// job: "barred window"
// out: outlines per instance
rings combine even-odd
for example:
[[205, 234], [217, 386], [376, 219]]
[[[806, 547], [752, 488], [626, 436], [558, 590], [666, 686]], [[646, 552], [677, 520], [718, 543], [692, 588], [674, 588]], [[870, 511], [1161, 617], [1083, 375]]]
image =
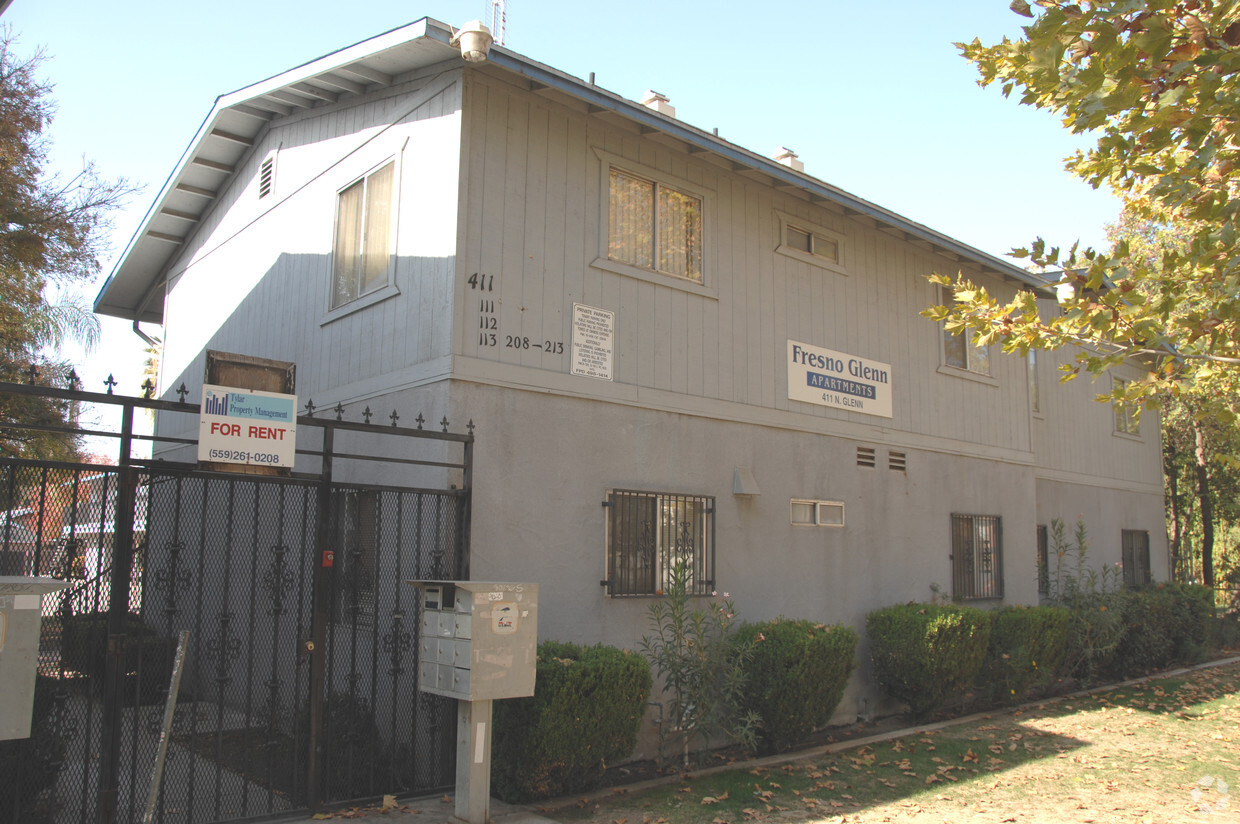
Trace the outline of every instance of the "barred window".
[[612, 596], [661, 595], [668, 588], [672, 571], [677, 564], [683, 564], [688, 572], [688, 591], [696, 595], [709, 595], [714, 588], [714, 523], [715, 501], [714, 497], [627, 490], [612, 490], [604, 504], [607, 509], [607, 579], [601, 582]]
[[1127, 587], [1137, 587], [1147, 584], [1151, 581], [1149, 543], [1149, 535], [1147, 531], [1122, 530], [1122, 564], [1124, 584]]
[[952, 514], [952, 551], [953, 597], [964, 600], [1002, 598], [1003, 592], [1001, 529], [1001, 519], [997, 516]]
[[1038, 591], [1040, 596], [1050, 596], [1049, 551], [1048, 529], [1046, 525], [1037, 525], [1036, 530], [1037, 564], [1038, 578]]

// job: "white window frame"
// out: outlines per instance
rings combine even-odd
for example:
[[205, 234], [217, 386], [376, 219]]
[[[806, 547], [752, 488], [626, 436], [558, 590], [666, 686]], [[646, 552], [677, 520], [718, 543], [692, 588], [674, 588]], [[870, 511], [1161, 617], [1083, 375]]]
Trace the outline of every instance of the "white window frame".
[[[848, 276], [845, 236], [839, 232], [783, 212], [775, 211], [779, 224], [779, 242], [774, 251], [780, 254], [810, 265], [845, 276]], [[810, 237], [812, 250], [801, 249], [789, 242], [789, 230], [796, 230]], [[816, 252], [820, 243], [825, 249], [828, 244], [834, 246], [835, 256], [830, 256]]]
[[[398, 236], [401, 169], [400, 157], [393, 155], [374, 165], [336, 190], [334, 202], [335, 217], [333, 222], [332, 251], [328, 272], [327, 313], [321, 323], [326, 323], [384, 300], [399, 293], [395, 283]], [[384, 273], [370, 288], [349, 299], [338, 303], [334, 300], [337, 287], [337, 261], [340, 251], [336, 246], [339, 240], [341, 203], [343, 194], [360, 183], [365, 186], [373, 176], [390, 166], [392, 175], [387, 246], [388, 264]], [[366, 220], [364, 212], [362, 220], [364, 227]], [[363, 190], [363, 208], [365, 205], [365, 195]]]
[[[712, 277], [714, 233], [713, 229], [714, 191], [683, 179], [669, 175], [595, 148], [595, 153], [600, 160], [600, 216], [598, 256], [589, 264], [595, 268], [662, 285], [668, 286], [709, 298], [718, 298], [716, 278]], [[701, 210], [701, 281], [682, 275], [612, 259], [610, 253], [611, 172], [614, 170], [697, 199]]]
[[[1133, 438], [1140, 438], [1140, 422], [1138, 411], [1130, 405], [1117, 401], [1112, 401], [1114, 434], [1124, 437]], [[1113, 376], [1112, 381], [1113, 391], [1123, 389], [1131, 381]]]
[[[807, 499], [790, 499], [790, 523], [794, 526], [807, 526], [837, 528], [845, 528], [845, 503], [838, 501]], [[798, 516], [798, 507], [812, 507], [808, 518]], [[838, 511], [838, 522], [833, 518], [830, 513]]]

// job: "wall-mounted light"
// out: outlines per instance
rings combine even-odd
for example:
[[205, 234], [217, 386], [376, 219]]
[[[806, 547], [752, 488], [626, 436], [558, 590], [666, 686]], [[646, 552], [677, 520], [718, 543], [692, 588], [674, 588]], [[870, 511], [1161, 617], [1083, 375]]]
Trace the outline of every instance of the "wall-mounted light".
[[490, 30], [479, 19], [467, 23], [455, 33], [451, 40], [450, 45], [459, 46], [463, 60], [474, 63], [482, 62], [487, 59], [493, 40]]

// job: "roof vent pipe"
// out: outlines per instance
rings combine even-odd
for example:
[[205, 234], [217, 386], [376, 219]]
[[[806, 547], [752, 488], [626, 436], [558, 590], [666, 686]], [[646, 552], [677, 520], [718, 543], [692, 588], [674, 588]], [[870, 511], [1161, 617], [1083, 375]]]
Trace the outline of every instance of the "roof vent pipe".
[[785, 147], [780, 147], [776, 152], [774, 156], [775, 161], [781, 164], [789, 167], [798, 172], [804, 172], [805, 167], [803, 162], [799, 160], [798, 155], [792, 150]]
[[675, 109], [670, 103], [668, 97], [660, 93], [651, 90], [647, 90], [641, 101], [642, 105], [673, 118], [676, 116]]

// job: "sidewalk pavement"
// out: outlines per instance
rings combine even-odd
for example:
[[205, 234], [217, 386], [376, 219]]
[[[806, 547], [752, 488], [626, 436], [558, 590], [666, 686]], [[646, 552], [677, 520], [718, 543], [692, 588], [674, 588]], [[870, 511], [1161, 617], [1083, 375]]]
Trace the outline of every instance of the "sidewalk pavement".
[[[343, 824], [350, 822], [364, 822], [368, 824], [378, 824], [382, 822], [394, 822], [403, 824], [463, 824], [460, 819], [455, 818], [455, 805], [450, 796], [416, 799], [397, 803], [394, 807], [384, 810], [377, 806], [369, 807], [349, 807], [319, 814], [319, 817], [307, 816], [271, 819], [271, 824], [312, 824], [319, 821], [337, 822]], [[490, 820], [496, 824], [555, 824], [551, 820], [527, 808], [506, 803], [493, 798], [490, 805]]]

